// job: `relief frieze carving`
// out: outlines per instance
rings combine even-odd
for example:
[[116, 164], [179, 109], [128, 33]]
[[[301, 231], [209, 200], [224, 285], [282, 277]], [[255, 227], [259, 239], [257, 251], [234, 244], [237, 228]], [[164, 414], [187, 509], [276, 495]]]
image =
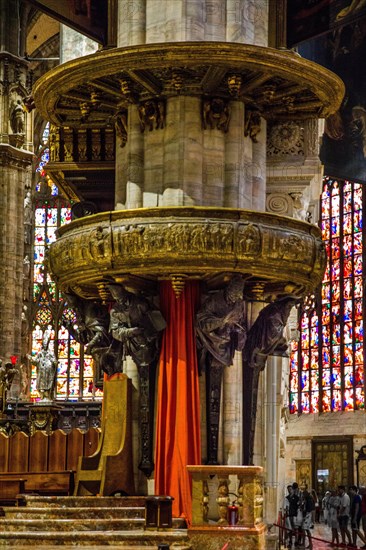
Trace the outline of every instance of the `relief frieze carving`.
[[205, 278], [209, 273], [228, 272], [250, 273], [254, 276], [266, 280], [292, 284], [302, 292], [313, 289], [321, 280], [324, 270], [325, 254], [318, 228], [302, 221], [266, 213], [257, 213], [241, 210], [192, 208], [182, 208], [118, 211], [77, 219], [59, 230], [60, 238], [50, 246], [49, 262], [51, 271], [63, 289], [78, 286], [89, 294], [95, 287], [95, 297], [99, 296], [99, 287], [105, 273], [112, 277], [127, 274], [158, 279], [169, 278], [171, 274], [179, 274], [183, 277]]

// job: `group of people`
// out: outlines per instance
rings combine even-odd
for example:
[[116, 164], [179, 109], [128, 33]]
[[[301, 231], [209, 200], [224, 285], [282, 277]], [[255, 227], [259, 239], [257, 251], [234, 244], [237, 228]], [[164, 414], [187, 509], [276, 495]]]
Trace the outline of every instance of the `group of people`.
[[[337, 490], [327, 491], [321, 502], [314, 490], [309, 491], [306, 487], [301, 491], [297, 483], [287, 486], [287, 494], [284, 501], [285, 527], [285, 540], [289, 549], [294, 542], [295, 547], [305, 547], [306, 537], [308, 542], [308, 549], [312, 549], [312, 540], [311, 531], [316, 521], [320, 521], [322, 516], [325, 523], [331, 530], [331, 540], [330, 545], [335, 548], [349, 546], [357, 548], [357, 537], [359, 537], [363, 544], [362, 548], [366, 548], [366, 495], [362, 498], [356, 486], [350, 486], [348, 492], [343, 485], [338, 486]], [[359, 529], [362, 521], [362, 531]]]
[[286, 525], [285, 537], [288, 548], [291, 548], [293, 541], [296, 547], [305, 545], [305, 539], [308, 538], [308, 544], [307, 548], [312, 549], [311, 529], [315, 519], [315, 509], [316, 501], [314, 497], [315, 491], [309, 492], [306, 486], [301, 492], [298, 485], [295, 481], [292, 485], [288, 485], [284, 503], [284, 511], [286, 519]]
[[[357, 537], [359, 537], [363, 543], [362, 548], [366, 548], [366, 495], [362, 497], [359, 493], [357, 486], [354, 485], [350, 486], [347, 493], [345, 486], [341, 485], [335, 490], [327, 491], [322, 501], [323, 514], [325, 523], [330, 527], [332, 535], [332, 544], [336, 546], [340, 543], [339, 534], [341, 537], [341, 542], [344, 546], [346, 544], [357, 547]], [[359, 529], [362, 521], [362, 531]]]

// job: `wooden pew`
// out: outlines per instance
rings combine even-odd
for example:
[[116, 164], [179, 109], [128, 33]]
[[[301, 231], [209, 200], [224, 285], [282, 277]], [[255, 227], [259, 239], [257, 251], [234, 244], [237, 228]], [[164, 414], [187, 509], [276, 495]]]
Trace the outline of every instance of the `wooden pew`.
[[[0, 479], [3, 483], [3, 487], [0, 482], [0, 503], [3, 498], [8, 498], [17, 499], [17, 495], [30, 493], [47, 496], [65, 496], [72, 495], [74, 490], [74, 470], [53, 472], [51, 471], [39, 472], [9, 472], [0, 474]], [[22, 480], [23, 485], [20, 484]]]
[[11, 478], [5, 477], [2, 474], [0, 477], [0, 506], [6, 506], [13, 505], [18, 503], [18, 495], [19, 495], [25, 492], [25, 483], [27, 480], [18, 475], [19, 476], [12, 476]]

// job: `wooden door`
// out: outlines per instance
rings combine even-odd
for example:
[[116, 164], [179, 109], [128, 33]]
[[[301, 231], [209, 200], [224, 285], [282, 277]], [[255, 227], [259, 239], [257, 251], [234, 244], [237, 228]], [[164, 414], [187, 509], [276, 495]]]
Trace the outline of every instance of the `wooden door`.
[[340, 485], [348, 486], [354, 484], [353, 475], [353, 446], [352, 437], [344, 437], [340, 438], [314, 438], [312, 442], [313, 486], [321, 498], [327, 490], [335, 489]]

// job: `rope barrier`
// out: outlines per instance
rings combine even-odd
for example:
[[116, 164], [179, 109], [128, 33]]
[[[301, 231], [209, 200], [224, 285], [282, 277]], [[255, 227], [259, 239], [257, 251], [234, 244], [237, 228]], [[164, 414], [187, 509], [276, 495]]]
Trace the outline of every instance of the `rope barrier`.
[[[273, 526], [280, 528], [280, 545], [285, 545], [285, 541], [283, 539], [281, 531], [285, 532], [286, 531], [291, 533], [291, 536], [297, 537], [300, 531], [304, 537], [310, 538], [305, 533], [305, 531], [300, 527], [296, 530], [288, 528], [283, 524], [279, 523], [273, 523]], [[333, 545], [333, 547], [340, 547], [345, 550], [355, 550], [360, 547], [352, 545], [340, 543], [333, 543], [329, 540], [318, 537], [311, 535], [311, 541], [319, 541], [329, 545]]]

